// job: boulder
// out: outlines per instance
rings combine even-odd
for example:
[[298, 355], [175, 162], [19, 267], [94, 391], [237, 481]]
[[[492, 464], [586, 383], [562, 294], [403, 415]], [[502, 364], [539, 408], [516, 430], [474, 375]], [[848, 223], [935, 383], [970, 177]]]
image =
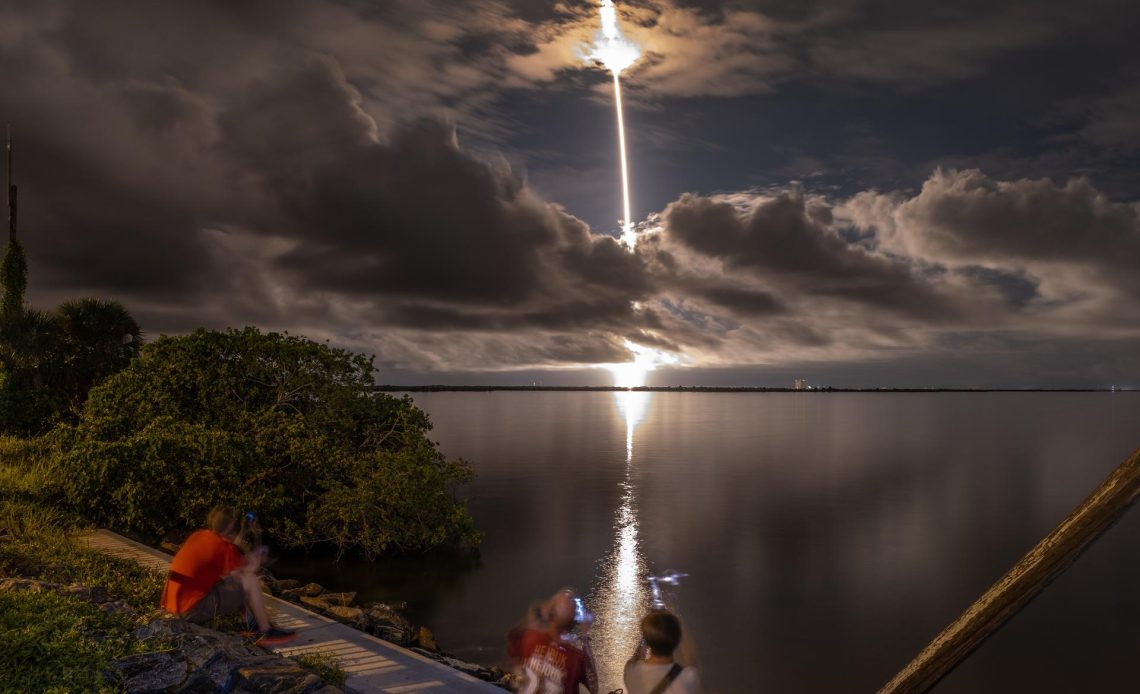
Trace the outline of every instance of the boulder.
[[366, 624], [367, 621], [363, 610], [359, 608], [337, 605], [333, 605], [326, 610], [327, 614], [352, 624]]
[[384, 606], [372, 606], [366, 612], [370, 622], [375, 624], [392, 626], [404, 629], [410, 629], [411, 625], [409, 621], [397, 612]]
[[230, 692], [234, 690], [233, 681], [235, 673], [243, 667], [257, 667], [265, 660], [275, 660], [280, 658], [270, 655], [243, 656], [224, 650], [218, 650], [205, 662], [193, 671], [183, 685], [177, 690], [178, 694], [205, 694], [219, 692]]
[[18, 578], [7, 578], [0, 581], [0, 592], [21, 591], [39, 592], [59, 588], [58, 584], [30, 579]]
[[293, 590], [301, 586], [300, 582], [294, 579], [283, 579], [281, 580], [272, 580], [266, 582], [266, 586], [274, 595], [279, 595], [287, 591]]
[[404, 629], [388, 625], [370, 625], [368, 631], [381, 638], [397, 645], [404, 646], [410, 645], [413, 639], [413, 632], [409, 629]]
[[64, 589], [65, 593], [78, 598], [86, 602], [98, 604], [109, 602], [111, 599], [106, 589], [97, 586], [93, 587], [80, 584], [73, 584]]
[[183, 682], [187, 678], [188, 664], [185, 658], [178, 652], [163, 651], [159, 652], [138, 654], [121, 659], [112, 663], [109, 669], [121, 679], [124, 690], [129, 694], [147, 694], [155, 692], [165, 692]]
[[301, 603], [320, 611], [326, 611], [330, 609], [331, 605], [321, 597], [312, 597], [305, 595], [298, 595], [299, 599]]
[[134, 609], [123, 600], [115, 600], [102, 603], [98, 606], [105, 614], [115, 616], [131, 616], [135, 613]]
[[331, 604], [336, 605], [347, 606], [351, 605], [357, 594], [356, 592], [342, 592], [338, 593], [324, 593], [320, 595], [321, 598]]
[[282, 658], [275, 658], [240, 667], [234, 672], [230, 682], [233, 692], [245, 692], [261, 694], [310, 694], [322, 686], [323, 682], [318, 676], [289, 660]]
[[298, 588], [290, 589], [283, 591], [283, 595], [294, 597], [304, 596], [313, 597], [317, 596], [324, 592], [323, 587], [316, 583], [309, 583]]

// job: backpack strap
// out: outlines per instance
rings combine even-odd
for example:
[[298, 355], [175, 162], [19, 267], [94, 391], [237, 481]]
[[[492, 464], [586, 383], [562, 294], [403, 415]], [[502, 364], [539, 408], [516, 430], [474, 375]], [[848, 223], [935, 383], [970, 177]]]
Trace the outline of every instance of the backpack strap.
[[684, 667], [677, 663], [674, 663], [672, 667], [661, 681], [651, 690], [650, 694], [663, 694], [665, 691], [680, 674]]

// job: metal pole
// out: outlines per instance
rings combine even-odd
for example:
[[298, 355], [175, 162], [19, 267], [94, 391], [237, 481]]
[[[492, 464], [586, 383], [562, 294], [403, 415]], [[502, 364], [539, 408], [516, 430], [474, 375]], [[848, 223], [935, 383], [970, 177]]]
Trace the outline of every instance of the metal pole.
[[11, 125], [9, 123], [7, 127], [6, 152], [6, 181], [7, 205], [9, 228], [9, 242], [15, 239], [16, 235], [17, 217], [17, 190], [13, 180], [12, 164], [13, 159]]

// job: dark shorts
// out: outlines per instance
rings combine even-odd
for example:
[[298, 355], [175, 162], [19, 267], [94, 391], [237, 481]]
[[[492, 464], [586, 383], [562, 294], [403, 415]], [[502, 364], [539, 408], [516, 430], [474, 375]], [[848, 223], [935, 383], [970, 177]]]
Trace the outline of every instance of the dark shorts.
[[244, 591], [240, 580], [233, 576], [227, 576], [219, 581], [212, 590], [194, 605], [191, 609], [182, 616], [186, 620], [200, 624], [208, 622], [218, 617], [244, 612], [246, 608]]

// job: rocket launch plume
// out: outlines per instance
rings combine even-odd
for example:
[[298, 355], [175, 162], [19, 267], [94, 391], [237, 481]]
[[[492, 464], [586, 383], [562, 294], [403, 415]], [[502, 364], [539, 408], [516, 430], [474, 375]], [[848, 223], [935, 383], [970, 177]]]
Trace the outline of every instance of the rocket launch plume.
[[622, 242], [631, 250], [635, 247], [636, 237], [633, 228], [629, 189], [628, 165], [620, 77], [620, 73], [635, 62], [640, 56], [640, 49], [633, 43], [624, 37], [617, 22], [616, 9], [612, 0], [602, 0], [600, 5], [601, 27], [596, 37], [593, 49], [588, 55], [588, 59], [597, 61], [611, 71], [613, 77], [619, 142], [622, 188], [623, 216]]

